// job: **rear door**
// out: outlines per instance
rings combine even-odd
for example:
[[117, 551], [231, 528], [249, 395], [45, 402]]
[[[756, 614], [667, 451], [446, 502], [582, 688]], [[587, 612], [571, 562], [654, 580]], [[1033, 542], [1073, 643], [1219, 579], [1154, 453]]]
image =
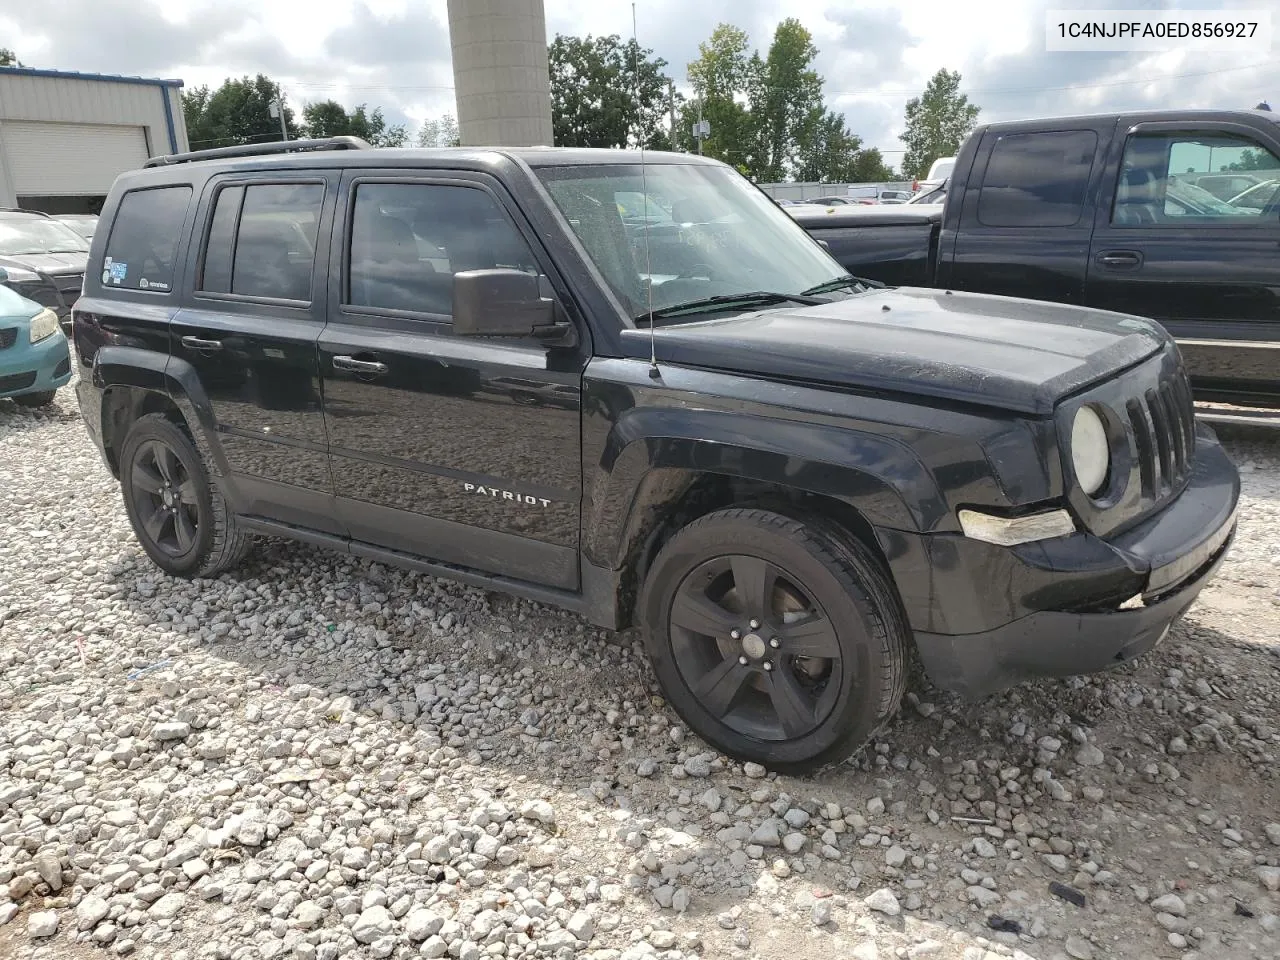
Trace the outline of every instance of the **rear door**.
[[1280, 191], [1273, 190], [1260, 200], [1256, 193], [1224, 200], [1192, 182], [1198, 173], [1243, 170], [1280, 184], [1280, 144], [1248, 126], [1229, 122], [1161, 123], [1125, 124], [1126, 135], [1115, 143], [1110, 168], [1115, 171], [1099, 203], [1091, 252], [1088, 291], [1088, 304], [1159, 320], [1178, 341], [1199, 399], [1280, 403], [1280, 199]]
[[180, 311], [171, 325], [172, 357], [191, 370], [208, 399], [231, 474], [236, 511], [339, 535], [345, 531], [336, 517], [320, 393], [317, 344], [325, 319], [324, 291], [328, 241], [338, 182], [337, 172], [309, 171], [262, 175], [230, 175], [213, 179], [204, 192], [198, 217], [200, 253], [186, 280], [189, 306]]
[[941, 251], [937, 285], [956, 289], [1073, 304], [1084, 302], [1088, 255], [1093, 225], [1089, 201], [1101, 180], [1102, 156], [1115, 120], [1083, 124], [1077, 128], [1004, 132], [989, 130], [980, 143], [965, 188], [954, 195], [963, 204], [954, 236], [943, 235], [953, 256]]
[[510, 267], [539, 274], [549, 297], [563, 300], [538, 240], [497, 182], [478, 174], [374, 170], [345, 173], [340, 201], [341, 216], [330, 259], [329, 320], [320, 341], [325, 410], [339, 509], [354, 541], [566, 589], [576, 588], [581, 480], [580, 426], [581, 378], [590, 350], [584, 334], [575, 346], [553, 346], [535, 339], [459, 337], [452, 332], [452, 276], [459, 270]]

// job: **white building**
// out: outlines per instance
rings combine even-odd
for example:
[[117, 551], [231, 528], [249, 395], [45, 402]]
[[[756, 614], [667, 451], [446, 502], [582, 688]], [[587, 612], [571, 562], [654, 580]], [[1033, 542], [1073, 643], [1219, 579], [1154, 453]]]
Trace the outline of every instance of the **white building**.
[[148, 157], [189, 150], [181, 99], [182, 80], [161, 80], [23, 68], [0, 68], [0, 207], [19, 207], [54, 213], [96, 213], [117, 174], [140, 167]]

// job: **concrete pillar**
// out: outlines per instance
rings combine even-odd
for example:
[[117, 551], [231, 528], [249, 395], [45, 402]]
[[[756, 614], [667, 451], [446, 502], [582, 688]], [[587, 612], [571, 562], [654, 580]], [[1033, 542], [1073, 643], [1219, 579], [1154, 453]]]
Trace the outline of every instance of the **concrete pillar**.
[[447, 0], [460, 141], [463, 146], [514, 146], [553, 145], [546, 28], [543, 0]]

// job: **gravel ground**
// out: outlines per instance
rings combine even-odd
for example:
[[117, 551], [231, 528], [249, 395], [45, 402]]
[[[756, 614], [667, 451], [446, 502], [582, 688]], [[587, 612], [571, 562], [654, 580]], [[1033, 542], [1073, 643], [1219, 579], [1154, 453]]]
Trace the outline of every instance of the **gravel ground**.
[[1280, 488], [1280, 440], [1230, 438], [1246, 486], [1239, 539], [1216, 581], [1158, 652], [1107, 676], [1032, 684], [974, 705], [953, 700], [914, 677], [902, 715], [857, 761], [809, 780], [776, 777], [711, 754], [661, 703], [635, 637], [610, 635], [556, 610], [290, 544], [264, 542], [235, 575], [191, 583], [164, 578], [134, 545], [116, 489], [86, 435], [68, 388], [50, 414], [0, 407], [0, 957], [88, 958], [114, 954], [156, 958], [591, 957], [600, 960], [701, 957], [1023, 959], [1280, 957]]

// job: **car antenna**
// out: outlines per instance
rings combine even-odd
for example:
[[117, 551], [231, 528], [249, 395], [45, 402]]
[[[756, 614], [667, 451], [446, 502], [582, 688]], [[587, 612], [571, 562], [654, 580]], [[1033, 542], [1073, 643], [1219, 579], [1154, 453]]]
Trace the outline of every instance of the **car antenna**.
[[636, 5], [633, 1], [631, 5], [633, 25], [633, 79], [635, 104], [637, 121], [637, 137], [639, 142], [642, 183], [642, 214], [641, 218], [645, 250], [645, 286], [647, 298], [649, 325], [650, 359], [649, 377], [653, 379], [660, 379], [660, 372], [656, 358], [656, 323], [653, 314], [652, 279], [649, 232], [647, 228], [647, 214], [650, 201], [647, 192], [647, 183], [643, 121], [640, 93], [639, 55], [638, 34], [636, 24]]

